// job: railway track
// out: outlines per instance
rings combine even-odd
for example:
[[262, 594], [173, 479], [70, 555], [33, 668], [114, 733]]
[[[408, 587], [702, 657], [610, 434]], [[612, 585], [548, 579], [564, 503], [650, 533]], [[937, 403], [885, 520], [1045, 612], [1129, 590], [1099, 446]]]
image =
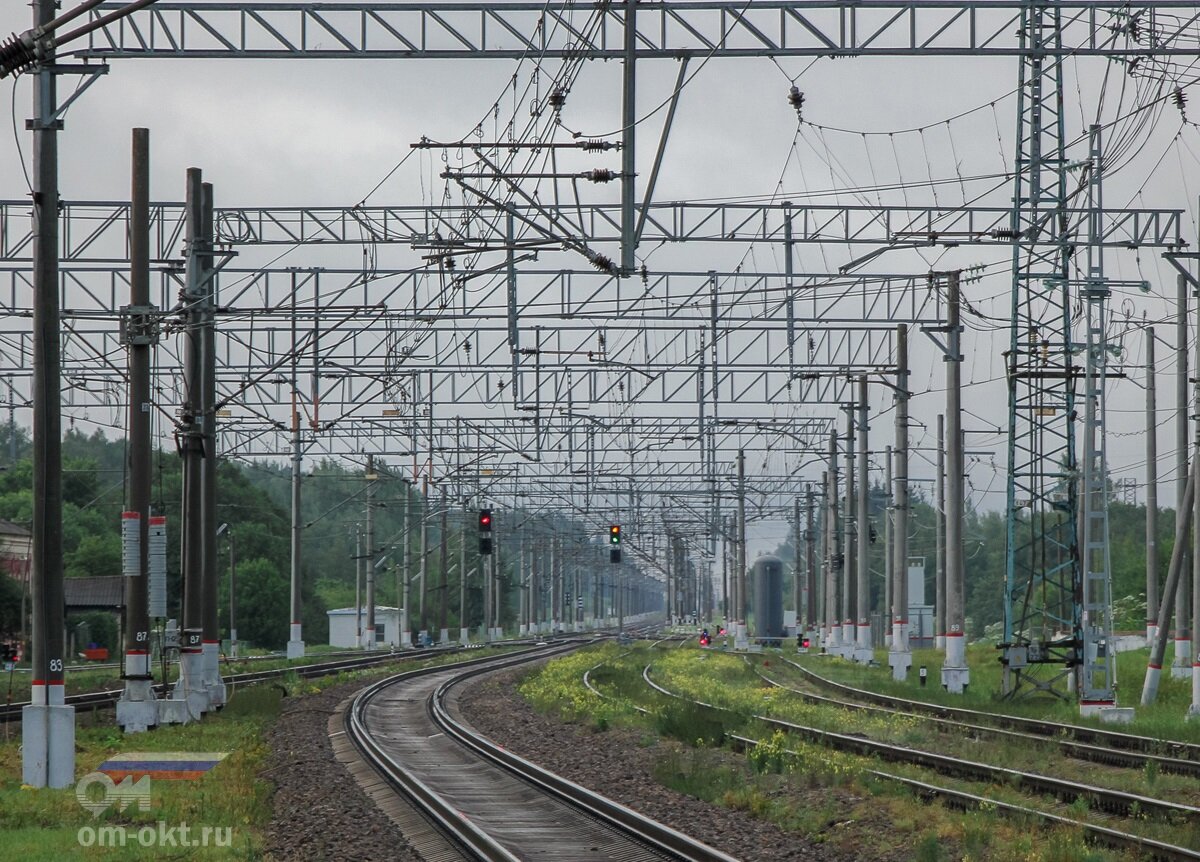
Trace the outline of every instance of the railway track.
[[[907, 763], [958, 777], [1013, 786], [1030, 793], [1047, 794], [1064, 801], [1082, 799], [1101, 812], [1127, 817], [1154, 817], [1177, 823], [1181, 817], [1196, 823], [1200, 818], [1200, 809], [1156, 799], [986, 764], [966, 761], [938, 754], [801, 725], [768, 716], [754, 714], [750, 717], [766, 725], [834, 749], [893, 762]], [[903, 784], [922, 797], [940, 799], [953, 806], [967, 809], [990, 808], [1005, 816], [1039, 819], [1042, 823], [1077, 827], [1090, 841], [1117, 849], [1133, 851], [1159, 860], [1200, 860], [1200, 851], [1168, 843], [1101, 824], [1083, 821], [1031, 806], [1014, 805], [952, 788], [868, 768], [868, 773], [885, 780]], [[648, 664], [643, 671], [643, 679], [649, 687], [663, 695], [728, 713], [724, 707], [683, 697], [652, 680]], [[740, 736], [732, 736], [740, 746], [754, 746], [760, 741]]]
[[456, 701], [458, 684], [471, 677], [573, 649], [572, 644], [472, 662], [472, 667], [425, 669], [400, 675], [370, 686], [357, 696], [346, 713], [345, 732], [390, 786], [413, 802], [438, 830], [438, 842], [449, 836], [457, 856], [438, 857], [503, 862], [540, 858], [571, 862], [626, 860], [630, 862], [734, 862], [733, 858], [524, 760], [476, 734], [459, 719]]
[[[222, 678], [227, 685], [246, 685], [281, 677], [293, 673], [303, 678], [310, 678], [371, 667], [391, 661], [405, 661], [433, 655], [454, 653], [471, 648], [449, 647], [381, 653], [373, 652], [371, 654], [329, 661], [227, 675]], [[113, 707], [122, 694], [123, 689], [110, 689], [104, 691], [75, 694], [66, 697], [65, 702], [78, 708], [104, 709]], [[0, 706], [0, 722], [20, 722], [21, 711], [28, 701]], [[161, 695], [164, 690], [164, 686], [156, 685], [155, 689]]]
[[[221, 656], [222, 665], [239, 664], [251, 664], [264, 661], [280, 661], [287, 660], [284, 652], [274, 652], [265, 654], [236, 657]], [[66, 664], [65, 671], [68, 676], [73, 673], [106, 670], [118, 671], [124, 666], [119, 662], [86, 662], [88, 663]], [[378, 649], [374, 650], [341, 650], [319, 653], [319, 657], [331, 659], [344, 656], [390, 654], [391, 649]], [[31, 673], [31, 667], [19, 667], [14, 670], [16, 674], [26, 675]], [[173, 659], [169, 662], [172, 667], [178, 666], [178, 661]]]
[[[1064, 755], [1077, 759], [1126, 768], [1144, 769], [1151, 764], [1162, 773], [1200, 777], [1200, 760], [1196, 760], [1153, 754], [1130, 748], [1120, 748], [1059, 738], [1048, 731], [1037, 733], [941, 717], [932, 713], [916, 712], [896, 706], [875, 706], [852, 699], [841, 699], [823, 696], [789, 686], [769, 676], [751, 663], [756, 674], [768, 684], [794, 695], [810, 703], [879, 714], [911, 714], [941, 729], [958, 733], [1004, 739], [1018, 744], [1029, 743], [1056, 745]], [[784, 659], [786, 663], [809, 675], [802, 666]], [[1013, 720], [1012, 716], [1001, 716], [1007, 720]]]
[[[845, 685], [828, 679], [793, 661], [784, 658], [785, 663], [796, 669], [806, 678], [821, 688], [834, 691], [858, 701], [875, 704], [906, 712], [966, 722], [978, 722], [985, 725], [1019, 731], [1042, 737], [1058, 737], [1065, 741], [1082, 745], [1101, 746], [1113, 752], [1139, 752], [1170, 761], [1190, 761], [1200, 765], [1200, 745], [1142, 736], [1097, 728], [947, 706], [875, 693]], [[1180, 769], [1191, 769], [1180, 765]]]

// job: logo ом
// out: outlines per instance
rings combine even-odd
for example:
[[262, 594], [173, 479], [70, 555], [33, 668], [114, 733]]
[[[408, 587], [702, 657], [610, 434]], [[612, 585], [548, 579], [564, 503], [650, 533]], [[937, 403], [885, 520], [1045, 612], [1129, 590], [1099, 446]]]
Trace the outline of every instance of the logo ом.
[[135, 802], [140, 812], [149, 810], [151, 803], [151, 783], [149, 775], [143, 775], [135, 782], [132, 776], [124, 776], [118, 784], [105, 772], [92, 772], [83, 776], [76, 785], [75, 792], [77, 800], [81, 806], [92, 813], [93, 817], [98, 817], [114, 805], [118, 812], [122, 812]]

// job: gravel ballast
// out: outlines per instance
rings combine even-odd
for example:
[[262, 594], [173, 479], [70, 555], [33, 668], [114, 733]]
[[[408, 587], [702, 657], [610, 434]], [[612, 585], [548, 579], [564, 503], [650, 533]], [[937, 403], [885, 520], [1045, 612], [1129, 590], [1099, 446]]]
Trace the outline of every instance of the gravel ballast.
[[266, 736], [272, 749], [265, 777], [274, 781], [273, 818], [265, 836], [265, 851], [269, 859], [285, 860], [365, 862], [369, 860], [393, 860], [397, 862], [419, 862], [420, 857], [413, 853], [398, 828], [367, 796], [334, 755], [328, 729], [329, 719], [343, 699], [365, 687], [362, 680], [331, 687], [318, 693], [284, 699], [280, 718]]
[[[887, 824], [835, 817], [821, 830], [828, 843], [812, 840], [741, 811], [712, 804], [665, 787], [656, 780], [654, 771], [677, 743], [627, 728], [615, 727], [602, 732], [535, 711], [515, 690], [527, 668], [486, 676], [465, 685], [457, 699], [461, 716], [489, 738], [523, 757], [745, 862], [845, 862], [869, 858], [880, 862], [910, 858], [902, 853], [856, 852], [846, 849], [841, 831], [887, 831]], [[328, 722], [342, 701], [368, 684], [359, 679], [315, 693], [285, 699], [278, 721], [266, 735], [272, 751], [263, 777], [274, 782], [273, 819], [264, 836], [264, 852], [270, 860], [390, 860], [412, 862], [420, 860], [393, 821], [377, 807], [334, 754]], [[829, 804], [828, 789], [814, 788], [809, 798], [788, 799], [797, 806]]]
[[525, 670], [491, 675], [468, 686], [459, 698], [460, 713], [479, 731], [511, 751], [581, 785], [587, 787], [745, 862], [815, 862], [844, 862], [865, 858], [857, 853], [848, 853], [828, 844], [815, 843], [741, 811], [728, 809], [677, 792], [656, 782], [653, 771], [671, 743], [659, 742], [650, 745], [635, 731], [615, 727], [602, 733], [537, 712], [514, 690]]

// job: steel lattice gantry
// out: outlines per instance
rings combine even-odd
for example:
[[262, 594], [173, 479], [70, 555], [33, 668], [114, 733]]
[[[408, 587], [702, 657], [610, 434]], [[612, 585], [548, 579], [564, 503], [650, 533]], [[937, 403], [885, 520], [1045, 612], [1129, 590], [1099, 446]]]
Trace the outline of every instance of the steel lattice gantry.
[[[1012, 207], [965, 206], [959, 207], [721, 204], [673, 202], [649, 205], [642, 240], [656, 243], [783, 244], [786, 230], [791, 243], [934, 246], [955, 244], [1012, 245]], [[501, 211], [486, 203], [476, 206], [220, 207], [215, 211], [216, 241], [219, 247], [396, 244], [436, 256], [459, 253], [465, 248], [503, 250], [507, 241]], [[116, 201], [64, 201], [60, 255], [64, 261], [127, 261], [129, 203]], [[1118, 248], [1169, 247], [1181, 241], [1181, 211], [1127, 208], [1101, 212], [1099, 243]], [[592, 246], [620, 241], [620, 211], [615, 205], [584, 204], [555, 213], [575, 238]], [[0, 261], [27, 260], [32, 242], [29, 201], [0, 201]], [[153, 203], [151, 209], [151, 260], [163, 261], [179, 257], [182, 242], [183, 208], [179, 203]], [[1088, 209], [1066, 206], [1060, 211], [1072, 236], [1082, 241]], [[529, 206], [514, 206], [522, 219], [537, 220], [543, 213]]]
[[[557, 0], [553, 2], [297, 3], [235, 2], [160, 2], [89, 36], [88, 46], [72, 53], [93, 58], [139, 57], [276, 58], [549, 58], [624, 59], [624, 3], [579, 4]], [[804, 0], [713, 0], [638, 2], [634, 48], [637, 58], [805, 56], [1028, 56], [1031, 47], [1021, 33], [1029, 3], [1013, 0], [966, 2], [955, 0], [867, 0], [851, 3]], [[1191, 3], [1053, 2], [1061, 23], [1062, 40], [1045, 48], [1046, 56], [1136, 56], [1190, 54], [1191, 49], [1171, 43], [1197, 21], [1197, 8]], [[1144, 42], [1128, 41], [1131, 23], [1148, 39]], [[90, 14], [97, 17], [122, 5], [104, 4]]]

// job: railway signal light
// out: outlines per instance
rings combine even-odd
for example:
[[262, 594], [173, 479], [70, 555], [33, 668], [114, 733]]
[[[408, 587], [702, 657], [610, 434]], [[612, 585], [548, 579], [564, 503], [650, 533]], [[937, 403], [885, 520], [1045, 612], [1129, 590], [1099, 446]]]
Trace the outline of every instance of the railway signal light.
[[492, 536], [493, 516], [491, 508], [479, 509], [478, 518], [479, 542], [479, 553], [482, 555], [491, 555], [493, 551]]
[[611, 525], [609, 529], [610, 551], [610, 563], [617, 564], [621, 562], [621, 551], [620, 547], [621, 539], [621, 529], [620, 525]]

